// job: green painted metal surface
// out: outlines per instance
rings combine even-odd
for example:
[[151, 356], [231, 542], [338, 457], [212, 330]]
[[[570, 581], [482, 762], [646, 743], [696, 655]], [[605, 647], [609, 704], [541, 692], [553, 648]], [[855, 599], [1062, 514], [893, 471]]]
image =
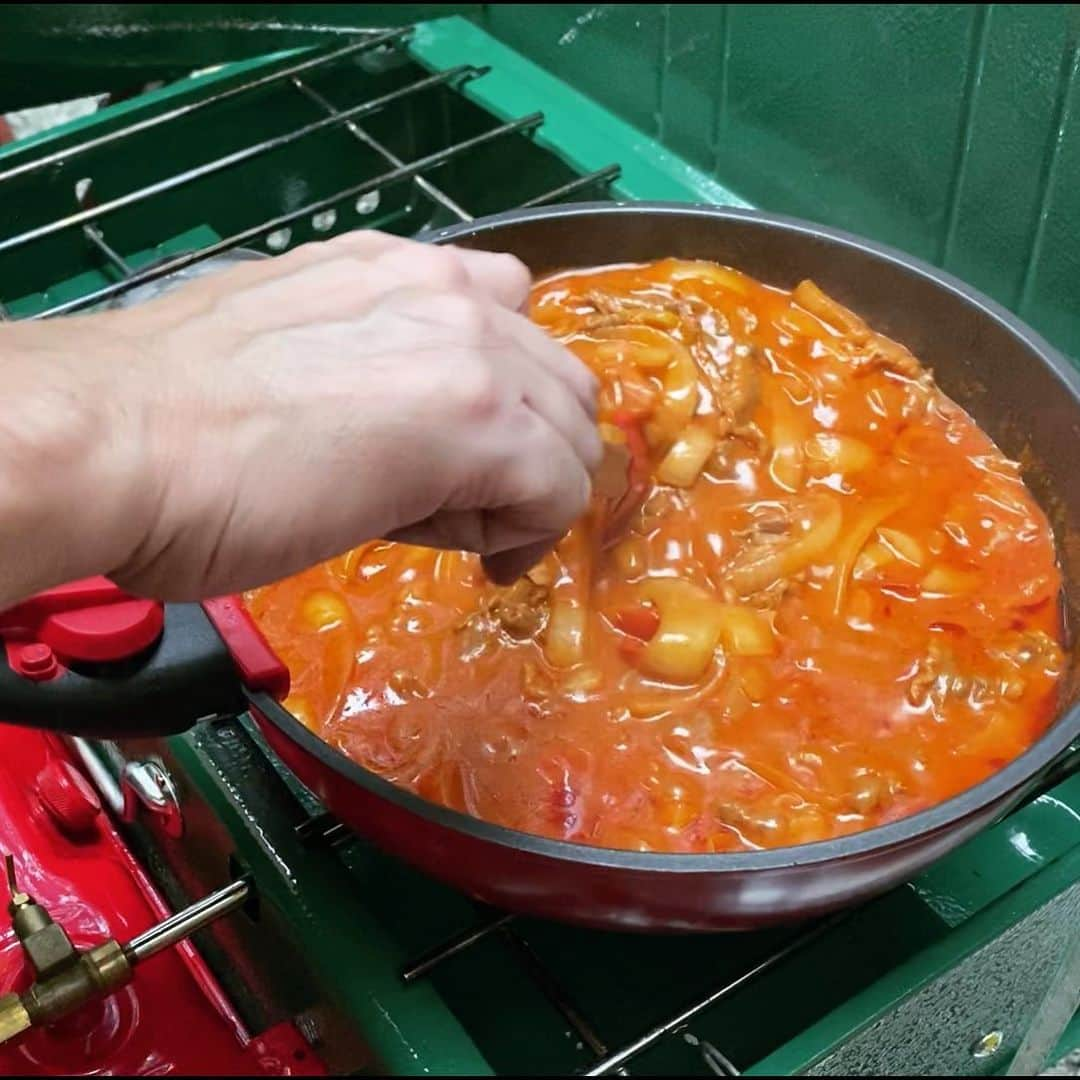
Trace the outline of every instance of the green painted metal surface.
[[[264, 904], [273, 906], [321, 975], [325, 990], [362, 1024], [384, 1069], [397, 1074], [438, 1074], [564, 1075], [587, 1068], [594, 1056], [523, 968], [518, 947], [496, 934], [440, 967], [429, 978], [407, 988], [399, 978], [405, 963], [483, 917], [466, 899], [358, 841], [338, 851], [297, 842], [293, 829], [315, 804], [280, 767], [267, 783], [257, 735], [240, 738], [226, 728], [205, 727], [170, 742], [186, 776], [230, 829], [241, 864], [255, 872]], [[634, 1062], [634, 1075], [708, 1075], [694, 1040], [709, 1040], [752, 1076], [800, 1073], [835, 1050], [1072, 886], [1080, 869], [1077, 776], [980, 836], [976, 853], [971, 844], [938, 864], [932, 901], [923, 883], [903, 887], [855, 912], [824, 938], [720, 1004]], [[646, 937], [586, 931], [530, 919], [517, 922], [517, 932], [608, 1046], [614, 1048], [746, 970], [785, 941], [789, 931], [697, 937]], [[1038, 857], [1013, 866], [1006, 858], [1021, 831]], [[948, 910], [965, 914], [946, 921], [939, 913], [952, 881], [957, 894]], [[1023, 1030], [1009, 1031], [1014, 1048]], [[971, 873], [976, 856], [983, 872]]]
[[975, 837], [943, 864], [931, 867], [912, 883], [912, 887], [949, 926], [959, 925], [992, 899], [998, 898], [1080, 842], [1080, 774], [1075, 774], [1050, 792], [1042, 794], [993, 830]]
[[[303, 843], [294, 832], [312, 804], [291, 798], [284, 779], [251, 783], [266, 767], [261, 744], [251, 728], [222, 735], [206, 727], [169, 741], [174, 756], [233, 837], [236, 857], [258, 880], [260, 903], [274, 907], [288, 926], [296, 947], [322, 979], [324, 989], [353, 1018], [374, 1053], [374, 1073], [401, 1075], [491, 1075], [489, 1066], [431, 984], [407, 987], [398, 976], [409, 946], [380, 921], [378, 911], [364, 902], [363, 894], [373, 883], [355, 879], [331, 848]], [[438, 899], [443, 918], [469, 918], [469, 906], [464, 899], [448, 892]]]
[[472, 62], [491, 66], [491, 73], [464, 88], [466, 95], [505, 120], [543, 110], [546, 120], [537, 137], [539, 143], [563, 155], [578, 170], [585, 173], [618, 161], [623, 170], [614, 190], [624, 198], [704, 202], [728, 205], [748, 205], [728, 189], [591, 100], [570, 85], [524, 59], [460, 17], [452, 17], [421, 26], [410, 43], [410, 52], [428, 67], [444, 71], [468, 56]]
[[[861, 994], [844, 1002], [843, 1007], [833, 1012], [745, 1072], [749, 1075], [794, 1075], [804, 1073], [836, 1047], [844, 1045], [875, 1020], [917, 996], [929, 984], [947, 974], [969, 956], [990, 945], [1035, 912], [1076, 887], [1080, 877], [1080, 846], [1074, 844], [1068, 852], [1000, 897], [941, 940], [930, 945], [882, 977]], [[1006, 1062], [1022, 1040], [1025, 1031], [1014, 1029], [1006, 1033], [1007, 1042], [1001, 1053]], [[972, 1059], [967, 1075], [985, 1074], [1003, 1067], [999, 1059], [984, 1065]], [[1047, 979], [1051, 972], [1034, 972], [1032, 978]], [[981, 1033], [976, 1030], [970, 1031], [972, 1041]]]
[[493, 34], [663, 143], [751, 204], [851, 229], [939, 263], [1017, 311], [1068, 353], [1080, 356], [1080, 74], [1080, 8], [1076, 5], [668, 5], [486, 5], [482, 23]]
[[[323, 118], [325, 113], [285, 81], [175, 120], [4, 183], [0, 201], [0, 237], [7, 237], [72, 214], [78, 207], [74, 191], [81, 178], [93, 178], [93, 196], [100, 204]], [[221, 238], [385, 173], [391, 166], [338, 125], [241, 164], [205, 176], [99, 220], [109, 244], [129, 259], [193, 229], [208, 228]], [[517, 204], [577, 177], [577, 171], [525, 134], [507, 135], [432, 173], [440, 186], [477, 216]], [[17, 315], [28, 315], [102, 281], [102, 260], [76, 227], [0, 255], [0, 299]], [[299, 54], [286, 52], [259, 64], [250, 61], [208, 76], [191, 79], [0, 150], [0, 170], [111, 131], [295, 63]], [[364, 117], [364, 128], [407, 162], [500, 126], [496, 117], [445, 85], [403, 98], [396, 107]], [[291, 245], [363, 225], [407, 234], [447, 222], [447, 215], [406, 182], [381, 187], [377, 211], [357, 207], [355, 198], [335, 202], [336, 221], [330, 232], [318, 232], [308, 214], [292, 226]], [[405, 54], [379, 60], [351, 59], [307, 77], [310, 84], [341, 109], [396, 91], [428, 75], [428, 69]]]
[[[406, 962], [481, 918], [468, 901], [359, 841], [335, 853], [297, 843], [292, 830], [312, 801], [280, 768], [274, 797], [253, 798], [252, 770], [263, 768], [247, 743], [205, 728], [170, 742], [189, 777], [229, 827], [242, 863], [255, 871], [265, 902], [274, 905], [322, 972], [328, 990], [369, 1030], [384, 1068], [409, 1075], [418, 1070], [417, 1054], [434, 1074], [564, 1075], [587, 1068], [594, 1056], [522, 968], [517, 948], [497, 934], [437, 969], [431, 978], [406, 989], [399, 977]], [[1078, 776], [998, 825], [935, 867], [932, 899], [922, 881], [900, 889], [860, 909], [818, 942], [699, 1018], [632, 1064], [635, 1075], [708, 1075], [693, 1040], [710, 1040], [751, 1075], [793, 1075], [821, 1059], [1076, 882], [1080, 856]], [[531, 919], [517, 922], [518, 933], [609, 1047], [614, 1048], [738, 975], [783, 943], [790, 931], [710, 937], [642, 937], [580, 930]], [[1021, 831], [1038, 858], [1012, 865], [1007, 857]], [[942, 904], [963, 918], [942, 919]], [[957, 896], [946, 902], [953, 881]]]
[[[715, 5], [511, 4], [507, 5], [9, 5], [0, 12], [0, 100], [43, 96], [100, 88], [98, 73], [169, 76], [187, 67], [239, 58], [429, 14], [461, 11], [537, 65], [517, 68], [518, 82], [496, 75], [485, 101], [502, 111], [542, 96], [559, 115], [569, 85], [683, 159], [657, 155], [661, 171], [685, 173], [690, 198], [750, 204], [852, 229], [939, 263], [1017, 311], [1069, 354], [1080, 355], [1080, 80], [1080, 8], [1076, 5]], [[417, 50], [434, 63], [466, 46], [498, 57], [497, 47], [459, 27], [435, 27]], [[659, 188], [644, 161], [626, 188]], [[595, 128], [587, 106], [573, 105], [586, 129]], [[562, 141], [566, 126], [552, 118]]]
[[135, 92], [151, 81], [180, 78], [192, 70], [296, 47], [316, 45], [332, 39], [459, 12], [477, 13], [481, 5], [393, 4], [70, 4], [42, 5], [10, 4], [0, 7], [0, 112], [107, 91]]

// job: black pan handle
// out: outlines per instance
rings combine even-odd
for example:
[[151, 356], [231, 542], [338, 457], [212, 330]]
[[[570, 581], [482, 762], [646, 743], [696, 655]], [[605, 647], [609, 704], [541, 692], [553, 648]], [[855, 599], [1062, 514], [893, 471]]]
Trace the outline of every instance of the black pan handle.
[[150, 645], [133, 655], [106, 662], [78, 662], [42, 651], [50, 667], [28, 677], [23, 642], [0, 641], [0, 722], [92, 737], [175, 735], [207, 717], [239, 714], [247, 708], [245, 689], [266, 691], [281, 699], [288, 691], [288, 676], [236, 597], [224, 597], [201, 604], [164, 604], [161, 631]]

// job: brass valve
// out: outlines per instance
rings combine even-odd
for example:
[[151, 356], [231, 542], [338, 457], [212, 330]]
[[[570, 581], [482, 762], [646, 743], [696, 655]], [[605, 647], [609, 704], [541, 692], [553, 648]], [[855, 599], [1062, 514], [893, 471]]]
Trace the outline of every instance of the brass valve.
[[35, 973], [34, 983], [24, 992], [0, 994], [0, 1045], [34, 1027], [55, 1022], [91, 1000], [105, 997], [131, 981], [136, 964], [195, 932], [213, 920], [240, 906], [249, 894], [248, 882], [239, 880], [141, 934], [125, 945], [112, 938], [85, 951], [75, 947], [62, 927], [53, 920], [48, 911], [17, 886], [13, 856], [5, 855], [6, 878], [11, 898], [8, 907], [11, 924]]
[[17, 886], [13, 856], [5, 855], [5, 871], [11, 899], [8, 908], [11, 924], [35, 973], [34, 983], [23, 994], [11, 993], [0, 996], [0, 1042], [7, 1041], [31, 1027], [50, 1023], [63, 1017], [88, 1000], [106, 995], [126, 984], [132, 978], [132, 966], [120, 942], [111, 939], [89, 950], [77, 950], [61, 926], [54, 922], [48, 911]]

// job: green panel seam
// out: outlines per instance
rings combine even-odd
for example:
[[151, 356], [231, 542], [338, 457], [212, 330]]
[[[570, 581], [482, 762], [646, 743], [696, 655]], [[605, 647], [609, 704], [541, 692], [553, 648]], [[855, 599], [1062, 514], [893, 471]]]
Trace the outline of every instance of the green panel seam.
[[489, 73], [466, 84], [464, 95], [501, 119], [510, 120], [541, 110], [546, 120], [535, 137], [536, 142], [585, 174], [617, 162], [623, 170], [613, 190], [620, 197], [628, 199], [686, 201], [741, 207], [752, 205], [641, 132], [461, 17], [455, 16], [419, 25], [408, 46], [410, 54], [423, 65], [440, 72], [464, 62], [491, 67]]
[[930, 945], [776, 1051], [746, 1070], [744, 1075], [771, 1076], [800, 1075], [848, 1041], [885, 1012], [895, 1008], [904, 1000], [916, 994], [974, 952], [1012, 927], [1027, 914], [1036, 910], [1080, 880], [1080, 846], [1076, 846], [943, 938]]

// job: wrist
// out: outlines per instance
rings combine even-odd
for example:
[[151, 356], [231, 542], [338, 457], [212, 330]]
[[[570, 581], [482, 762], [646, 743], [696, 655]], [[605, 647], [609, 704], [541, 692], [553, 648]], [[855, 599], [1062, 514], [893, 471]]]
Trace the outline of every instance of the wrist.
[[147, 424], [146, 410], [129, 390], [139, 382], [130, 378], [138, 358], [134, 343], [108, 315], [0, 329], [0, 379], [4, 386], [4, 403], [0, 410], [0, 605], [6, 606], [33, 592], [77, 578], [106, 572], [123, 561], [146, 528], [155, 491], [141, 449]]

